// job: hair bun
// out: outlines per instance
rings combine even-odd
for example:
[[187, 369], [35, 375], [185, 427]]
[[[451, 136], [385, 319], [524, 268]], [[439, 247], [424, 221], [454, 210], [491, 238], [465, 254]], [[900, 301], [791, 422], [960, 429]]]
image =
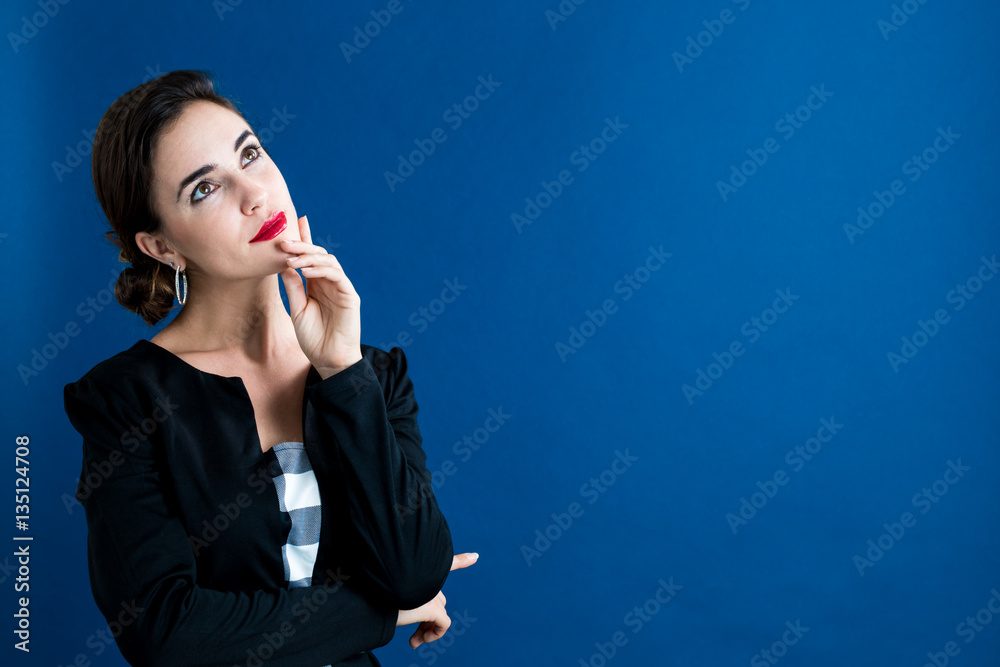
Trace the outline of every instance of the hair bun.
[[140, 315], [151, 327], [164, 318], [173, 305], [173, 290], [166, 287], [164, 278], [158, 275], [160, 263], [156, 262], [150, 266], [129, 266], [122, 270], [117, 279], [115, 287], [115, 298], [124, 307], [130, 311]]

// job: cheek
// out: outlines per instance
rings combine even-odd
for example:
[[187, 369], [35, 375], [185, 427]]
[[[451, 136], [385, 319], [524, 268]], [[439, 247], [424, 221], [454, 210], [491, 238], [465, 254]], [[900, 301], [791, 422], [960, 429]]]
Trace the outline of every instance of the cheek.
[[287, 199], [288, 205], [284, 208], [289, 219], [290, 227], [295, 226], [297, 235], [297, 224], [295, 224], [297, 218], [287, 185], [280, 171], [275, 167], [268, 173], [268, 181], [267, 188], [271, 196], [281, 199]]
[[213, 211], [206, 208], [204, 212], [187, 220], [185, 225], [175, 231], [174, 238], [175, 245], [181, 253], [197, 261], [202, 261], [230, 246], [244, 234], [245, 230], [240, 228], [241, 218], [226, 211]]

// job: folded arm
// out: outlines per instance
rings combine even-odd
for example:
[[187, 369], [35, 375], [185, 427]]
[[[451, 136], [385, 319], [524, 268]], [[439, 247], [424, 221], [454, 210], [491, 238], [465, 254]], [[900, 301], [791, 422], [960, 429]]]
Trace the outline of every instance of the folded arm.
[[379, 350], [375, 360], [387, 362], [385, 386], [381, 384], [368, 357], [306, 390], [305, 423], [306, 433], [315, 432], [336, 447], [350, 511], [351, 523], [357, 531], [359, 563], [372, 583], [399, 609], [413, 609], [433, 599], [443, 586], [454, 560], [450, 530], [433, 494], [417, 423], [418, 408], [402, 348], [395, 348], [388, 354]]
[[95, 601], [112, 628], [120, 628], [116, 641], [125, 659], [136, 665], [193, 665], [243, 664], [277, 632], [284, 638], [279, 648], [274, 648], [274, 657], [303, 664], [330, 664], [385, 644], [392, 638], [398, 610], [376, 604], [355, 590], [344, 573], [332, 572], [308, 588], [226, 592], [197, 586], [196, 563], [185, 529], [165, 491], [166, 472], [151, 438], [125, 449], [121, 436], [144, 419], [133, 396], [132, 401], [97, 383], [82, 380], [65, 388], [65, 409], [76, 430], [83, 436], [84, 472], [113, 460], [108, 476], [80, 490], [88, 524], [88, 562]]

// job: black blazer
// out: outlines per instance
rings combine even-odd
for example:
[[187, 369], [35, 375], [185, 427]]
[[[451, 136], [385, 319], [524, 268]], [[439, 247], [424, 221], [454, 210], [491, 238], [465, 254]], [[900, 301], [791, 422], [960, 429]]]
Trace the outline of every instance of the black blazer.
[[92, 592], [126, 660], [132, 665], [274, 665], [379, 664], [367, 651], [386, 644], [394, 634], [398, 610], [418, 607], [437, 595], [449, 573], [454, 552], [449, 529], [434, 497], [417, 423], [417, 407], [403, 349], [383, 350], [362, 344], [363, 360], [325, 380], [311, 367], [304, 394], [303, 421], [304, 445], [315, 472], [323, 505], [320, 543], [311, 587], [287, 589], [281, 551], [291, 525], [280, 508], [271, 474], [279, 471], [274, 451], [261, 452], [251, 401], [241, 379], [202, 372], [150, 341], [140, 340], [130, 348], [102, 362], [64, 389], [65, 410], [74, 428], [83, 436], [83, 463], [77, 497], [85, 509], [88, 526], [88, 559]]

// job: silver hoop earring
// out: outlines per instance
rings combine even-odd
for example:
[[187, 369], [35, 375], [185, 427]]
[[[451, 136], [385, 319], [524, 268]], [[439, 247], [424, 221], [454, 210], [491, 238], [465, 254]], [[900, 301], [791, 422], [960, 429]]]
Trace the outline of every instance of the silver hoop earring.
[[[178, 265], [175, 270], [175, 292], [177, 296], [178, 303], [182, 306], [186, 304], [188, 293], [188, 283], [186, 275], [186, 270], [181, 270]], [[169, 266], [175, 266], [172, 261]], [[183, 293], [181, 288], [183, 284]]]

